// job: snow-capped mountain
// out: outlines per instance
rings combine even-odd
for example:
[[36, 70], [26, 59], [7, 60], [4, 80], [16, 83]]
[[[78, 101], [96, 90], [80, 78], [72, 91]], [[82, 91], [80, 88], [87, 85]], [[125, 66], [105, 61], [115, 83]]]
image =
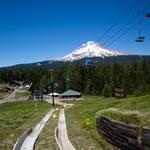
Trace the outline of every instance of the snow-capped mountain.
[[100, 57], [104, 58], [105, 57], [115, 56], [124, 55], [128, 55], [126, 54], [115, 50], [107, 49], [100, 45], [100, 44], [93, 41], [90, 41], [84, 44], [79, 48], [76, 49], [71, 53], [61, 58], [60, 58], [56, 60], [63, 61], [71, 61], [78, 60], [83, 58], [96, 57]]

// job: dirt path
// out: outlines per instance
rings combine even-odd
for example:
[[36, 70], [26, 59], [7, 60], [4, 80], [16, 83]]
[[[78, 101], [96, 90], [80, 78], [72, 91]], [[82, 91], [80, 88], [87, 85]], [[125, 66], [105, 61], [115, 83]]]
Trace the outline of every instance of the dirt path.
[[9, 102], [17, 101], [18, 100], [14, 99], [16, 94], [19, 90], [19, 88], [16, 88], [11, 94], [4, 98], [5, 99], [0, 100], [0, 104], [6, 103]]

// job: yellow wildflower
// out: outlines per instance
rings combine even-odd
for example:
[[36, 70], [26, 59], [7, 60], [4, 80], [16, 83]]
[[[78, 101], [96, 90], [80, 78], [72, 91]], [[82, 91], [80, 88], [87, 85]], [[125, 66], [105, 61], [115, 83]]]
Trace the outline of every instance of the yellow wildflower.
[[55, 119], [58, 117], [56, 116], [58, 115], [54, 114], [51, 116]]

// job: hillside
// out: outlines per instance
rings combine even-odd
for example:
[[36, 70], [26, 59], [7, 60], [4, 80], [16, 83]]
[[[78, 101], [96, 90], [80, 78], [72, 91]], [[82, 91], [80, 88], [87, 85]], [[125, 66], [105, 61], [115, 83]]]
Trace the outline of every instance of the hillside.
[[52, 61], [54, 60], [47, 61], [49, 60], [45, 61], [37, 62], [33, 63], [23, 64], [19, 64], [11, 66], [5, 67], [0, 67], [3, 68], [23, 68], [40, 67], [53, 68], [59, 66], [65, 66], [69, 64], [74, 64], [79, 63], [86, 64], [86, 60], [90, 59], [93, 65], [94, 64], [100, 63], [104, 64], [109, 63], [107, 64], [118, 63], [133, 63], [141, 59], [142, 58], [149, 60], [150, 60], [150, 56], [148, 55], [143, 56], [139, 55], [128, 55], [124, 56], [114, 56], [102, 58], [103, 57], [95, 57], [85, 58], [78, 60], [72, 61], [74, 62], [68, 61]]
[[[107, 98], [96, 96], [84, 96], [82, 100], [78, 101], [72, 101], [68, 103], [74, 103], [74, 106], [66, 110], [66, 118], [69, 137], [76, 149], [97, 150], [114, 150], [112, 146], [105, 141], [97, 132], [96, 125], [96, 117], [103, 116], [130, 124], [135, 124], [139, 127], [150, 127], [150, 102], [149, 104], [150, 98], [150, 94], [145, 96], [137, 97], [130, 97], [123, 99]], [[17, 139], [26, 129], [30, 127], [34, 127], [36, 123], [40, 121], [41, 119], [51, 106], [43, 101], [43, 103], [30, 101], [26, 102], [15, 102], [1, 105], [0, 108], [0, 122], [1, 120], [0, 129], [0, 149], [12, 149], [13, 145]], [[49, 149], [53, 150], [57, 149], [57, 144], [54, 137], [54, 131], [57, 124], [57, 119], [51, 118], [41, 134], [38, 139], [36, 145], [35, 149]], [[57, 112], [54, 113], [58, 116], [60, 114]], [[7, 137], [8, 133], [11, 136]]]
[[33, 127], [37, 124], [47, 112], [51, 106], [50, 104], [43, 102], [44, 103], [29, 101], [23, 101], [21, 102], [15, 102], [7, 103], [0, 105], [0, 149], [3, 150], [8, 150], [13, 149], [13, 147], [17, 140], [23, 132], [25, 132], [28, 128]]
[[130, 55], [124, 52], [119, 51], [117, 50], [109, 49], [96, 42], [92, 41], [88, 41], [80, 46], [80, 47], [75, 49], [70, 53], [67, 55], [57, 59], [51, 60], [42, 61], [24, 64], [19, 64], [11, 66], [5, 67], [6, 68], [23, 68], [38, 67], [42, 67], [53, 68], [59, 66], [64, 66], [70, 64], [82, 63], [83, 64], [90, 64], [94, 65], [98, 63], [104, 63], [102, 64], [109, 63], [109, 64], [116, 63], [132, 63], [139, 60], [139, 59], [144, 58], [150, 60], [150, 56], [148, 55]]
[[[77, 150], [78, 148], [90, 150], [90, 146], [92, 150], [113, 150], [113, 148], [97, 133], [96, 124], [96, 117], [103, 116], [108, 117], [112, 119], [136, 125], [140, 128], [143, 127], [150, 127], [150, 110], [149, 112], [150, 105], [149, 100], [150, 102], [150, 95], [146, 95], [148, 96], [136, 97], [131, 97], [123, 99], [107, 98], [90, 96], [86, 96], [83, 101], [72, 102], [75, 106], [69, 109], [66, 113], [68, 121], [68, 130], [70, 137], [69, 137], [72, 142], [76, 146]], [[77, 139], [73, 137], [77, 137], [79, 138]], [[80, 139], [80, 143], [79, 140], [77, 140]]]

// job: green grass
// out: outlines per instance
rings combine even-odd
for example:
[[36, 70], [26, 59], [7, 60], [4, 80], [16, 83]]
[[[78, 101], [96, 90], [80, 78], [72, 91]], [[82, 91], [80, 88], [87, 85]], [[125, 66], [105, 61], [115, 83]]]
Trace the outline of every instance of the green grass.
[[[117, 120], [132, 124], [136, 124], [140, 127], [150, 127], [150, 95], [139, 97], [131, 97], [123, 99], [107, 98], [95, 96], [86, 96], [83, 100], [77, 101], [66, 101], [66, 103], [74, 103], [73, 107], [65, 110], [67, 126], [69, 138], [72, 143], [77, 150], [114, 150], [114, 148], [110, 145], [97, 133], [96, 126], [96, 117], [105, 116], [115, 120]], [[13, 144], [15, 143], [17, 139], [24, 131], [30, 127], [34, 127], [42, 118], [45, 115], [49, 108], [49, 104], [39, 102], [28, 101], [24, 102], [16, 102], [12, 103], [4, 104], [0, 106], [0, 149], [12, 149]], [[49, 149], [54, 150], [58, 150], [57, 144], [54, 137], [54, 130], [57, 125], [58, 118], [56, 119], [51, 118], [43, 130], [38, 139], [35, 149], [47, 150]], [[60, 113], [55, 111], [57, 115]]]
[[4, 88], [5, 87], [10, 85], [8, 84], [0, 84], [0, 88]]
[[29, 91], [20, 91], [16, 93], [16, 96], [19, 97], [26, 96], [30, 96], [31, 94], [31, 92]]
[[[69, 137], [71, 141], [77, 150], [83, 150], [81, 149], [92, 150], [102, 150], [104, 149], [111, 150], [112, 148], [106, 141], [99, 137], [101, 136], [97, 133], [96, 128], [95, 116], [97, 111], [98, 111], [101, 104], [106, 103], [104, 102], [109, 100], [97, 97], [86, 97], [85, 100], [84, 100], [73, 102], [71, 103], [74, 103], [74, 106], [66, 111], [66, 115], [67, 125]], [[88, 120], [89, 124], [86, 124], [86, 120]], [[110, 102], [113, 99], [109, 99]]]
[[[0, 99], [4, 99], [2, 98], [8, 94], [9, 93], [5, 92], [1, 92], [0, 93]], [[0, 92], [1, 91], [1, 89], [5, 88], [5, 87], [9, 85], [7, 84], [0, 84]]]
[[[88, 96], [90, 97], [85, 97], [85, 100], [73, 102], [74, 106], [66, 111], [66, 117], [68, 129], [69, 137], [71, 141], [76, 148], [78, 150], [84, 149], [89, 150], [112, 150], [113, 148], [97, 133], [96, 128], [96, 117], [103, 116], [109, 117], [109, 118], [128, 123], [137, 125], [140, 127], [147, 126], [145, 127], [150, 127], [150, 97], [148, 94], [147, 96], [139, 97], [133, 97], [122, 99], [96, 97]], [[116, 109], [120, 113], [111, 110], [110, 108]], [[135, 111], [139, 113], [137, 115]]]
[[0, 105], [0, 149], [5, 150], [10, 150], [14, 147], [13, 146], [22, 133], [26, 131], [28, 128], [33, 127], [43, 118], [48, 111], [50, 107], [51, 106], [47, 103], [43, 102], [44, 103], [38, 102], [28, 101], [25, 101], [21, 102], [16, 102], [8, 103]]
[[[116, 104], [113, 106], [112, 104], [112, 108], [118, 110], [116, 111], [109, 111], [109, 109], [105, 111], [101, 111], [97, 112], [97, 116], [108, 116], [108, 117], [116, 120], [121, 121], [128, 123], [133, 124], [140, 126], [150, 127], [150, 97], [148, 94], [147, 96], [135, 97], [118, 100], [114, 100], [116, 101]], [[114, 102], [109, 102], [112, 103]]]
[[2, 98], [4, 97], [9, 93], [5, 92], [0, 92], [0, 99], [4, 99]]

